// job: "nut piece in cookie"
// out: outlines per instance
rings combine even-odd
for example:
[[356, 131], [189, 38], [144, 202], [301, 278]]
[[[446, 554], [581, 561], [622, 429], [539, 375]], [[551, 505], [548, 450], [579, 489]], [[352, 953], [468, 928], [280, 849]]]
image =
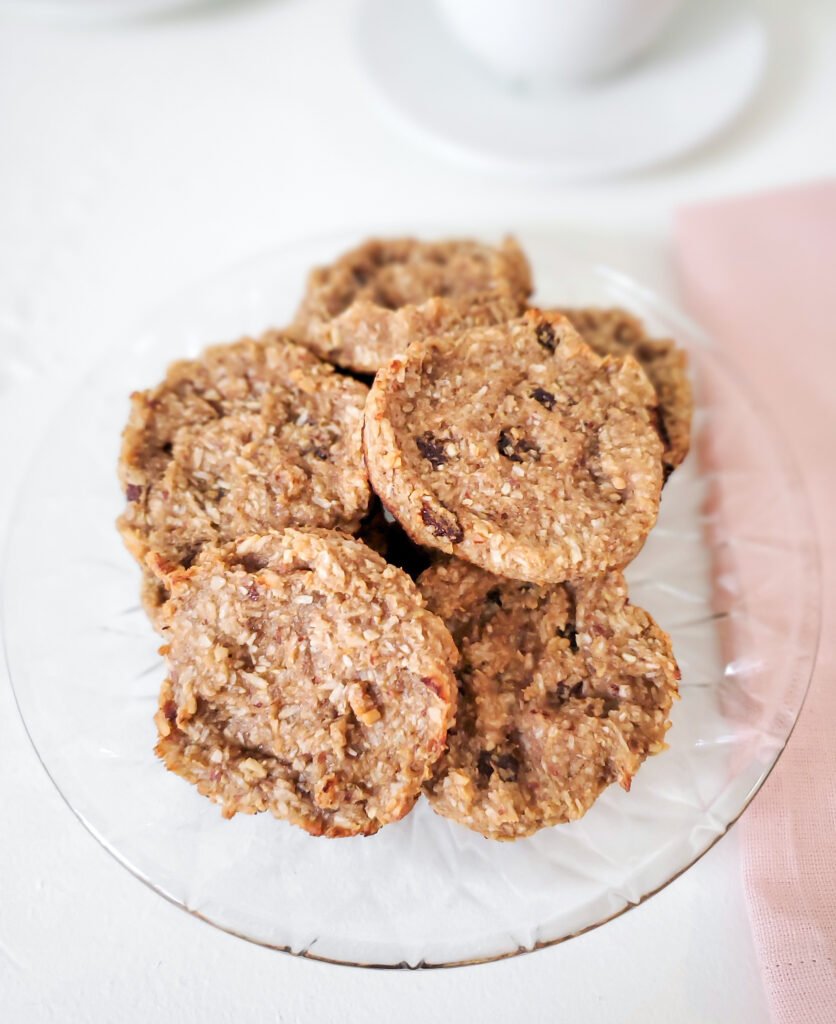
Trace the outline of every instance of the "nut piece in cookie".
[[290, 330], [295, 338], [327, 360], [356, 372], [373, 373], [401, 353], [415, 339], [445, 332], [464, 321], [474, 324], [499, 323], [520, 313], [531, 290], [530, 270], [524, 254], [513, 239], [506, 239], [499, 248], [468, 240], [423, 242], [410, 238], [369, 241], [339, 258], [333, 265], [314, 269], [309, 278], [307, 291]]
[[455, 727], [449, 731], [448, 749], [425, 788], [434, 810], [493, 839], [516, 839], [545, 827], [580, 818], [609, 784], [616, 780], [626, 791], [644, 758], [664, 749], [672, 701], [677, 695], [678, 670], [669, 639], [646, 612], [630, 604], [622, 574], [613, 572], [593, 581], [542, 587], [501, 579], [456, 559], [443, 559], [418, 579], [428, 606], [446, 622], [460, 651], [458, 704]]
[[259, 341], [249, 339], [208, 349], [199, 359], [173, 363], [161, 385], [132, 396], [130, 417], [123, 436], [118, 472], [127, 501], [117, 525], [129, 550], [160, 582], [144, 584], [143, 602], [158, 625], [164, 585], [158, 562], [166, 569], [189, 565], [205, 544], [229, 541], [246, 534], [291, 526], [338, 527], [351, 532], [357, 529], [370, 501], [370, 492], [362, 455], [362, 415], [368, 388], [340, 375], [304, 348], [272, 332]]
[[224, 815], [267, 811], [314, 834], [332, 837], [371, 834], [410, 811], [444, 746], [447, 729], [454, 713], [456, 649], [444, 624], [427, 610], [414, 582], [363, 544], [336, 531], [288, 529], [280, 533], [249, 537], [222, 548], [206, 547], [189, 569], [175, 571], [169, 578], [172, 596], [166, 607], [168, 677], [162, 689], [156, 721], [159, 737], [156, 751], [168, 767], [222, 807]]
[[600, 359], [583, 341], [565, 317], [532, 310], [517, 320], [414, 343], [404, 357], [378, 372], [365, 409], [364, 446], [372, 487], [415, 542], [451, 553], [506, 577], [537, 582], [560, 582], [623, 567], [638, 553], [657, 517], [662, 481], [662, 445], [655, 427], [656, 396], [644, 372], [632, 357]]
[[571, 308], [561, 310], [571, 321], [590, 347], [601, 356], [632, 354], [644, 369], [657, 394], [658, 402], [658, 428], [663, 445], [666, 474], [672, 472], [684, 459], [690, 448], [693, 407], [693, 395], [687, 371], [687, 354], [671, 340], [649, 339], [639, 319], [619, 308]]

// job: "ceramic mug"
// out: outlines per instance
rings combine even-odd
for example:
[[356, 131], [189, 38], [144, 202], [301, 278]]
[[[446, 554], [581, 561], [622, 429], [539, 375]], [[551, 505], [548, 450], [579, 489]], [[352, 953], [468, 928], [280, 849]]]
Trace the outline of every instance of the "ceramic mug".
[[501, 77], [515, 82], [582, 81], [611, 73], [637, 56], [654, 42], [684, 0], [434, 0], [447, 27], [463, 46]]

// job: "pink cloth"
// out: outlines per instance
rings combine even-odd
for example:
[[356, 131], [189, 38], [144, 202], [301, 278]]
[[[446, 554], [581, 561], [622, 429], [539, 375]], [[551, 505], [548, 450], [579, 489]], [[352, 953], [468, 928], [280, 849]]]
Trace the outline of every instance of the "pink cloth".
[[825, 182], [760, 196], [690, 207], [679, 214], [676, 233], [679, 268], [687, 305], [720, 344], [747, 368], [751, 381], [790, 444], [812, 499], [823, 563], [822, 640], [812, 685], [797, 728], [776, 768], [742, 820], [743, 878], [754, 936], [775, 1021], [785, 1024], [834, 1024], [836, 1020], [836, 528], [833, 515], [836, 508], [836, 182]]

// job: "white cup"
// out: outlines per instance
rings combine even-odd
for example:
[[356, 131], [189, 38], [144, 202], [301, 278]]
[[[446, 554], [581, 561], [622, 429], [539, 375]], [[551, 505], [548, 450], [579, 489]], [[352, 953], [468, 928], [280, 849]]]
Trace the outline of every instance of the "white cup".
[[498, 75], [512, 82], [529, 83], [556, 81], [582, 81], [605, 75], [618, 69], [652, 44], [684, 0], [435, 0], [446, 25], [463, 46]]

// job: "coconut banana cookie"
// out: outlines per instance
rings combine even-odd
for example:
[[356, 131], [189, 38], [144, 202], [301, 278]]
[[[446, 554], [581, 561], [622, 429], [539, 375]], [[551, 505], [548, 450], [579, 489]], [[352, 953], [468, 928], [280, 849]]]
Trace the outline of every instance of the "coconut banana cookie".
[[440, 334], [463, 323], [488, 324], [503, 321], [520, 313], [532, 289], [530, 271], [526, 258], [514, 240], [508, 239], [496, 248], [470, 240], [423, 242], [410, 238], [369, 241], [341, 257], [331, 265], [311, 271], [306, 294], [291, 327], [293, 336], [324, 358], [343, 368], [362, 373], [374, 373], [420, 337]]
[[533, 310], [511, 322], [412, 343], [405, 357], [378, 372], [365, 408], [364, 444], [371, 486], [415, 542], [452, 553], [492, 572], [533, 582], [556, 582], [601, 574], [627, 564], [638, 553], [657, 517], [662, 481], [662, 445], [655, 427], [656, 394], [633, 356], [600, 358], [583, 341], [565, 316]]
[[672, 701], [677, 695], [678, 670], [669, 639], [646, 612], [630, 604], [622, 574], [614, 572], [586, 582], [543, 587], [502, 579], [457, 559], [443, 559], [420, 576], [419, 586], [429, 606], [447, 625], [460, 651], [458, 708], [446, 751], [425, 789], [434, 810], [493, 839], [516, 839], [548, 826], [580, 818], [613, 781], [627, 790], [643, 759], [664, 749]]
[[[370, 492], [362, 457], [361, 438], [366, 386], [340, 375], [313, 354], [274, 332], [259, 340], [248, 339], [208, 349], [199, 359], [174, 363], [158, 387], [132, 395], [130, 417], [123, 435], [119, 473], [128, 504], [117, 525], [129, 550], [143, 566], [149, 557], [173, 566], [188, 566], [205, 544], [233, 540], [249, 533], [292, 526], [336, 527], [355, 532], [369, 504]], [[164, 602], [163, 585], [144, 583], [143, 600], [153, 619]]]
[[268, 811], [318, 836], [368, 835], [409, 812], [441, 752], [454, 708], [456, 689], [452, 668], [458, 654], [447, 630], [427, 609], [412, 580], [358, 541], [335, 532], [287, 530], [275, 534], [249, 537], [222, 548], [205, 547], [191, 568], [176, 570], [169, 578], [167, 676], [160, 698], [157, 752], [168, 767], [222, 807], [224, 815]]
[[687, 371], [687, 354], [671, 340], [655, 340], [648, 337], [640, 321], [625, 310], [617, 308], [568, 308], [562, 310], [593, 350], [603, 356], [632, 354], [642, 366], [656, 392], [658, 401], [658, 427], [664, 450], [663, 457], [667, 474], [682, 463], [690, 448], [693, 395]]
[[159, 386], [133, 395], [118, 463], [126, 504], [117, 528], [142, 569], [141, 600], [151, 622], [164, 636], [168, 673], [158, 698], [156, 753], [166, 766], [220, 807], [224, 815], [265, 812], [321, 837], [370, 835], [407, 814], [423, 792], [436, 812], [492, 839], [515, 839], [583, 815], [612, 781], [627, 789], [644, 758], [663, 750], [679, 674], [669, 639], [646, 612], [630, 604], [621, 571], [640, 551], [657, 518], [663, 481], [688, 453], [692, 401], [685, 356], [672, 341], [650, 340], [640, 322], [624, 310], [527, 308], [532, 286], [528, 260], [512, 238], [495, 247], [467, 239], [436, 241], [370, 240], [328, 266], [314, 269], [291, 327], [208, 349], [197, 359], [173, 363]]

